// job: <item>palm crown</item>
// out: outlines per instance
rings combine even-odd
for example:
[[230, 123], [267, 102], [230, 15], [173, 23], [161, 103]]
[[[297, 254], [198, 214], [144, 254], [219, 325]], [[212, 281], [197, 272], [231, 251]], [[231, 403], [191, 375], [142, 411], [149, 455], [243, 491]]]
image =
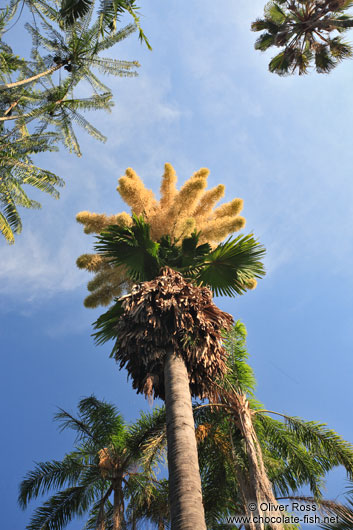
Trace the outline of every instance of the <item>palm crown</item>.
[[[175, 350], [184, 356], [190, 377], [190, 387], [193, 395], [204, 396], [209, 386], [210, 378], [224, 372], [224, 351], [221, 345], [221, 328], [228, 328], [233, 318], [218, 309], [212, 302], [210, 290], [199, 286], [207, 286], [216, 294], [241, 294], [246, 291], [247, 281], [265, 274], [261, 260], [264, 253], [263, 247], [250, 236], [242, 236], [219, 245], [213, 251], [208, 243], [198, 245], [199, 234], [195, 232], [189, 237], [173, 243], [170, 237], [164, 237], [158, 242], [152, 240], [149, 231], [149, 225], [140, 218], [133, 216], [133, 227], [111, 226], [98, 237], [97, 250], [116, 267], [123, 267], [124, 274], [136, 282], [145, 282], [133, 288], [131, 295], [115, 302], [112, 308], [100, 317], [95, 324], [97, 341], [101, 343], [111, 338], [117, 338], [112, 354], [120, 363], [121, 367], [125, 365], [138, 391], [164, 398], [163, 367], [166, 348], [170, 340]], [[142, 356], [134, 355], [134, 350], [139, 350]], [[146, 332], [141, 335], [142, 327]]]
[[[177, 191], [176, 184], [177, 178], [173, 167], [166, 163], [160, 189], [161, 197], [158, 202], [152, 191], [147, 189], [136, 173], [130, 168], [126, 169], [126, 174], [120, 178], [117, 190], [125, 202], [130, 206], [132, 214], [136, 216], [143, 216], [145, 227], [138, 225], [139, 220], [124, 212], [116, 215], [97, 214], [84, 211], [77, 214], [77, 220], [84, 225], [85, 232], [99, 234], [111, 225], [105, 241], [112, 252], [119, 238], [119, 251], [129, 253], [130, 271], [128, 275], [123, 266], [116, 267], [113, 257], [108, 255], [108, 250], [94, 254], [84, 254], [77, 259], [78, 267], [94, 272], [95, 276], [88, 284], [88, 289], [91, 293], [85, 300], [86, 307], [95, 307], [100, 304], [107, 305], [116, 297], [120, 295], [130, 280], [151, 279], [150, 271], [143, 269], [147, 263], [154, 263], [153, 275], [163, 266], [169, 266], [178, 270], [188, 277], [194, 274], [203, 260], [202, 270], [203, 284], [208, 284], [207, 274], [212, 270], [206, 267], [205, 258], [208, 254], [208, 263], [217, 260], [218, 273], [212, 276], [215, 283], [222, 268], [223, 280], [225, 272], [231, 270], [222, 264], [223, 258], [232, 254], [245, 257], [251, 247], [254, 254], [261, 249], [250, 235], [236, 239], [236, 244], [228, 242], [214, 252], [215, 247], [227, 237], [245, 226], [245, 218], [239, 215], [244, 202], [238, 198], [215, 208], [216, 203], [223, 197], [225, 188], [222, 184], [206, 191], [208, 169], [202, 168], [196, 172]], [[245, 287], [253, 289], [257, 283], [245, 266], [240, 270], [240, 260], [237, 264], [238, 281], [235, 282], [234, 269], [223, 286], [217, 287], [213, 282], [214, 292], [218, 294], [231, 294], [230, 290], [226, 293], [228, 283], [233, 281], [233, 288], [239, 293], [244, 291]], [[262, 275], [263, 269], [259, 261], [262, 255], [261, 251], [256, 260], [254, 255], [252, 259], [260, 268], [257, 272]], [[134, 238], [138, 240], [134, 243], [130, 243]]]
[[[38, 530], [42, 529], [61, 530], [76, 516], [89, 515], [85, 528], [100, 529], [113, 527], [119, 529], [124, 517], [124, 509], [125, 491], [130, 497], [132, 485], [137, 481], [147, 485], [153, 476], [153, 466], [157, 463], [160, 453], [163, 449], [163, 439], [159, 444], [160, 432], [164, 430], [165, 412], [157, 409], [152, 415], [142, 415], [136, 423], [130, 426], [125, 423], [115, 406], [91, 396], [81, 400], [79, 404], [79, 415], [76, 417], [61, 409], [54, 418], [60, 422], [61, 430], [69, 428], [76, 432], [76, 448], [65, 456], [63, 460], [37, 463], [35, 469], [27, 474], [20, 486], [19, 503], [24, 509], [31, 500], [52, 490], [57, 491], [42, 506], [36, 509], [27, 530]], [[150, 451], [149, 444], [153, 447], [154, 451]]]
[[273, 46], [279, 47], [283, 50], [269, 62], [269, 70], [280, 75], [294, 74], [297, 70], [300, 75], [307, 73], [309, 66], [313, 63], [318, 73], [328, 73], [342, 60], [352, 56], [352, 47], [342, 39], [341, 35], [353, 26], [353, 17], [345, 12], [353, 5], [352, 0], [276, 0], [268, 3], [265, 8], [264, 18], [256, 20], [252, 25], [252, 31], [264, 31], [255, 44], [256, 49], [264, 51]]

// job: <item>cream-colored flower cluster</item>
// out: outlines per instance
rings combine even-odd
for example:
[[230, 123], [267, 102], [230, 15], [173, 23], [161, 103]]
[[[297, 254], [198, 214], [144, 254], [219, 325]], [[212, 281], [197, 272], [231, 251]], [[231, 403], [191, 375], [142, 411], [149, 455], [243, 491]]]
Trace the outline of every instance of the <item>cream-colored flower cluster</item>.
[[[143, 216], [150, 226], [152, 239], [157, 241], [164, 235], [168, 235], [176, 242], [189, 235], [195, 230], [201, 232], [200, 243], [210, 242], [211, 246], [215, 246], [229, 235], [242, 229], [245, 225], [245, 218], [239, 215], [243, 207], [243, 200], [238, 198], [215, 208], [218, 201], [224, 196], [225, 186], [221, 184], [209, 190], [206, 190], [209, 169], [201, 168], [190, 177], [178, 191], [176, 187], [177, 177], [171, 164], [166, 163], [160, 190], [160, 200], [157, 201], [152, 191], [147, 189], [142, 181], [132, 168], [128, 168], [124, 176], [119, 179], [117, 190], [123, 199], [131, 209], [131, 213]], [[96, 254], [84, 254], [77, 259], [77, 266], [96, 273], [95, 278], [88, 283], [88, 288], [91, 293], [85, 300], [85, 305], [90, 308], [99, 305], [107, 305], [125, 289], [129, 288], [128, 281], [122, 268], [113, 268], [104, 258]], [[85, 233], [94, 233], [98, 234], [108, 226], [114, 224], [122, 226], [129, 226], [133, 223], [131, 216], [125, 212], [111, 216], [84, 211], [79, 213], [76, 218], [78, 222], [83, 224]], [[248, 283], [248, 288], [253, 288], [257, 285], [255, 280]]]

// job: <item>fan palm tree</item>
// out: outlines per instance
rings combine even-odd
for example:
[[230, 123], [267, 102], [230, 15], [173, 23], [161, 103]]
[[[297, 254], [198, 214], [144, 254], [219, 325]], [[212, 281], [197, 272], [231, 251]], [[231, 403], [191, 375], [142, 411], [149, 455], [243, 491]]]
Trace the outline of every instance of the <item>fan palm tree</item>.
[[[272, 419], [264, 410], [263, 406], [254, 398], [255, 380], [252, 370], [247, 363], [246, 338], [245, 326], [241, 322], [237, 322], [227, 336], [225, 343], [228, 355], [227, 360], [228, 370], [226, 376], [228, 383], [232, 382], [237, 391], [247, 395], [249, 400], [255, 430], [267, 474], [274, 489], [275, 502], [308, 504], [320, 506], [321, 516], [334, 517], [350, 517], [350, 511], [339, 503], [322, 499], [324, 480], [328, 471], [338, 465], [343, 465], [350, 476], [352, 472], [352, 446], [324, 426], [295, 418], [287, 417], [284, 422]], [[246, 440], [234, 418], [239, 415], [239, 411], [218, 402], [214, 404], [194, 404], [193, 408], [196, 425], [196, 431], [205, 515], [207, 528], [212, 529], [228, 528], [227, 523], [236, 514], [245, 514], [249, 487], [253, 480], [246, 448]], [[159, 529], [169, 528], [170, 516], [168, 506], [168, 482], [163, 480], [158, 483], [131, 482], [129, 513], [129, 520], [133, 527], [140, 522], [149, 521], [157, 525]], [[313, 497], [301, 495], [300, 489], [309, 487]], [[286, 524], [286, 530], [295, 526]]]
[[299, 75], [307, 73], [309, 68], [313, 63], [318, 73], [328, 73], [344, 59], [352, 56], [352, 46], [342, 39], [342, 35], [349, 29], [353, 27], [353, 16], [346, 11], [353, 6], [352, 0], [275, 0], [268, 3], [265, 8], [264, 17], [255, 21], [251, 26], [253, 31], [264, 31], [254, 45], [257, 50], [264, 51], [273, 46], [281, 48], [281, 52], [272, 59], [269, 64], [269, 70], [280, 75], [294, 74], [297, 70]]
[[52, 142], [56, 140], [56, 136], [52, 133], [38, 134], [25, 134], [15, 133], [10, 141], [6, 137], [0, 137], [0, 229], [2, 234], [9, 243], [14, 243], [15, 235], [21, 232], [22, 228], [21, 218], [17, 206], [28, 208], [41, 208], [40, 203], [29, 198], [24, 188], [27, 185], [49, 194], [54, 198], [58, 199], [59, 193], [56, 188], [63, 185], [63, 181], [54, 174], [35, 165], [29, 155], [45, 151], [52, 151], [56, 149]]
[[[158, 462], [159, 452], [163, 450], [163, 439], [159, 433], [164, 430], [165, 411], [155, 410], [152, 415], [142, 415], [134, 425], [128, 426], [114, 406], [91, 396], [81, 400], [78, 407], [79, 413], [77, 418], [62, 409], [55, 415], [55, 419], [60, 422], [61, 430], [69, 428], [76, 432], [76, 448], [70, 453], [65, 455], [63, 461], [38, 462], [35, 469], [27, 474], [20, 486], [19, 502], [22, 508], [27, 507], [29, 501], [53, 490], [57, 492], [40, 507], [36, 509], [27, 530], [61, 530], [76, 516], [88, 515], [87, 528], [102, 530], [109, 528], [117, 530], [123, 527], [124, 519], [126, 491], [130, 489], [130, 481], [148, 483], [153, 479], [152, 467]], [[149, 444], [155, 447], [152, 455], [149, 449]], [[157, 440], [162, 440], [156, 448], [155, 438], [157, 434]]]
[[198, 244], [200, 235], [196, 233], [177, 242], [164, 235], [158, 242], [150, 238], [150, 226], [140, 217], [133, 215], [133, 226], [110, 226], [98, 236], [97, 252], [114, 266], [124, 269], [124, 274], [137, 283], [129, 294], [118, 301], [95, 322], [97, 343], [102, 343], [111, 338], [116, 338], [112, 354], [121, 367], [126, 366], [137, 392], [164, 399], [166, 406], [171, 523], [173, 529], [196, 528], [205, 528], [191, 400], [191, 396], [207, 397], [211, 380], [225, 372], [225, 351], [222, 345], [221, 330], [231, 325], [232, 317], [213, 304], [211, 291], [218, 295], [227, 294], [232, 296], [244, 293], [247, 287], [247, 281], [265, 275], [261, 260], [265, 249], [251, 236], [241, 236], [212, 248], [208, 243]]

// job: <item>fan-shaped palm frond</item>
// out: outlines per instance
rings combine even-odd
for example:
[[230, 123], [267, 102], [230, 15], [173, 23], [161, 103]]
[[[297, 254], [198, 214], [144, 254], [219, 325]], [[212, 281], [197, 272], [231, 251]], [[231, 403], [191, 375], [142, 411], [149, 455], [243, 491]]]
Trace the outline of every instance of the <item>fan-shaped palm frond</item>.
[[164, 237], [158, 242], [151, 240], [149, 226], [143, 219], [133, 215], [133, 222], [132, 227], [112, 225], [99, 236], [95, 249], [114, 266], [126, 267], [129, 275], [135, 281], [152, 280], [163, 266], [169, 266], [182, 273], [197, 284], [208, 286], [215, 295], [226, 295], [243, 294], [247, 288], [247, 281], [255, 277], [260, 278], [265, 274], [263, 265], [261, 261], [265, 252], [264, 248], [256, 241], [252, 235], [238, 237], [220, 244], [213, 252], [208, 244], [197, 245], [199, 234], [195, 233], [190, 237], [183, 239], [181, 247], [172, 243], [170, 238]]
[[269, 62], [269, 70], [280, 75], [287, 75], [297, 72], [301, 75], [307, 73], [310, 66], [314, 65], [317, 73], [328, 73], [344, 59], [352, 56], [353, 52], [351, 45], [343, 40], [341, 35], [353, 26], [353, 19], [352, 14], [346, 13], [353, 5], [351, 0], [308, 0], [304, 2], [299, 0], [272, 0], [265, 6], [264, 18], [256, 20], [252, 25], [252, 31], [263, 31], [255, 44], [255, 48], [261, 51], [265, 51], [274, 45], [282, 50]]

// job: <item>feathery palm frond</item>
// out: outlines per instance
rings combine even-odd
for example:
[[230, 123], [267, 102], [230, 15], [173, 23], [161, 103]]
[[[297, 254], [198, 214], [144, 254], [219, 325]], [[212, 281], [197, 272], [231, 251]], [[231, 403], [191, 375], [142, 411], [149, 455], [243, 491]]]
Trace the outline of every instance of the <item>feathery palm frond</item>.
[[76, 516], [82, 516], [88, 509], [94, 498], [94, 490], [92, 486], [77, 486], [69, 488], [54, 495], [40, 507], [36, 509], [26, 530], [37, 530], [45, 528], [48, 530], [61, 530]]
[[20, 488], [19, 503], [22, 508], [25, 508], [30, 500], [46, 493], [52, 489], [58, 489], [62, 487], [66, 484], [71, 485], [76, 484], [78, 479], [84, 468], [81, 462], [68, 455], [61, 461], [57, 461], [41, 462], [37, 463], [35, 469], [29, 472], [21, 483]]
[[59, 193], [56, 188], [64, 185], [62, 180], [51, 172], [40, 168], [33, 164], [30, 155], [40, 152], [56, 150], [52, 143], [56, 136], [50, 133], [42, 135], [35, 134], [23, 136], [19, 133], [10, 141], [0, 139], [0, 209], [0, 229], [5, 238], [9, 243], [13, 243], [15, 234], [21, 233], [22, 225], [18, 206], [28, 208], [40, 208], [40, 204], [36, 201], [30, 199], [22, 186], [27, 185], [49, 194], [54, 198], [59, 198]]
[[28, 473], [20, 485], [19, 503], [22, 508], [27, 507], [29, 501], [53, 491], [57, 491], [43, 505], [36, 509], [27, 528], [31, 530], [61, 530], [76, 516], [88, 515], [87, 528], [101, 528], [104, 522], [106, 530], [112, 526], [116, 507], [111, 501], [116, 488], [129, 500], [130, 480], [139, 481], [149, 487], [154, 474], [154, 468], [162, 456], [164, 449], [165, 411], [155, 411], [153, 415], [143, 414], [136, 424], [127, 425], [114, 405], [98, 399], [93, 395], [79, 401], [79, 413], [76, 417], [61, 408], [54, 418], [60, 425], [61, 430], [69, 428], [76, 432], [76, 448], [61, 461], [39, 462], [34, 469]]

